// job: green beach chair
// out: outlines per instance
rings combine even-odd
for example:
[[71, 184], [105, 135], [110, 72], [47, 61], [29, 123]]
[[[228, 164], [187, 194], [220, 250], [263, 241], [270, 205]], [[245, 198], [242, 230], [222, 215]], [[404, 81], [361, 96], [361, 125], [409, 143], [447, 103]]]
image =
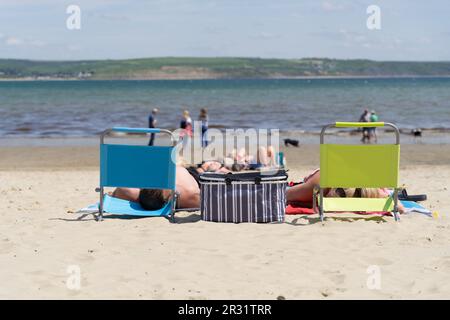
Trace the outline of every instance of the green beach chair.
[[[323, 127], [320, 136], [320, 185], [315, 189], [313, 202], [316, 213], [318, 210], [322, 223], [324, 218], [324, 212], [391, 212], [397, 222], [399, 220], [398, 205], [400, 142], [400, 136], [398, 128], [391, 123], [377, 122], [337, 122]], [[384, 127], [385, 126], [393, 128], [396, 136], [396, 144], [356, 145], [329, 144], [324, 142], [325, 131], [330, 128]], [[324, 188], [393, 188], [393, 195], [387, 198], [338, 198], [324, 197]]]

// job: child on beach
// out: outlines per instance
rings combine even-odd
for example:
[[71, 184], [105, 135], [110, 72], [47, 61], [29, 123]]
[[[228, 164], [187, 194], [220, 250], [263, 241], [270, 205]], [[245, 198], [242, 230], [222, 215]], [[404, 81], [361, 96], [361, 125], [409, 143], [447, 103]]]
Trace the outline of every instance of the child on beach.
[[192, 136], [192, 120], [191, 118], [188, 110], [184, 110], [183, 113], [182, 119], [180, 122], [180, 128], [184, 130], [184, 134], [190, 136]]

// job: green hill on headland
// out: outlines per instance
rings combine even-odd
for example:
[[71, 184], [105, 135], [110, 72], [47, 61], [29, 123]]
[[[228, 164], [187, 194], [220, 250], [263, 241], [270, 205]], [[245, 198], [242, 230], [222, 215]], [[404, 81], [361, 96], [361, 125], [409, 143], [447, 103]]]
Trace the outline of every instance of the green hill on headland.
[[450, 61], [436, 62], [410, 62], [388, 61], [354, 60], [344, 60], [320, 58], [286, 59], [236, 58], [182, 58], [168, 57], [166, 58], [153, 58], [118, 60], [55, 61], [41, 61], [0, 59], [0, 79], [103, 79], [107, 80], [118, 79], [209, 79], [240, 78], [285, 78], [308, 77], [356, 77], [360, 76], [377, 77], [404, 76], [450, 76]]

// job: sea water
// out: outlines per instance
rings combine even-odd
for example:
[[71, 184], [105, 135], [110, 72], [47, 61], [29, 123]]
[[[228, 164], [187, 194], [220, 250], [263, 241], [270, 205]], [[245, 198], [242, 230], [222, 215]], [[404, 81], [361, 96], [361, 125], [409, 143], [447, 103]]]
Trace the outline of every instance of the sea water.
[[171, 129], [178, 128], [183, 110], [189, 110], [193, 120], [197, 119], [201, 108], [208, 108], [211, 128], [274, 128], [283, 131], [296, 131], [317, 133], [323, 125], [337, 121], [357, 121], [363, 109], [376, 110], [380, 120], [395, 123], [404, 131], [419, 128], [450, 130], [450, 78], [358, 78], [354, 79], [295, 79], [187, 80], [105, 81], [0, 81], [0, 137], [93, 137], [105, 129], [116, 126], [147, 127], [149, 111], [156, 106], [160, 109], [157, 119], [159, 127]]

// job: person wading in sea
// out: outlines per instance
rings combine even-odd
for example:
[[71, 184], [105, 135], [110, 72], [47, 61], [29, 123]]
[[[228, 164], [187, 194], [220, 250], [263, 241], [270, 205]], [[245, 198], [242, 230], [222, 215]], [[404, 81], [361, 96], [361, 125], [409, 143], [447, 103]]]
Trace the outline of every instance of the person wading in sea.
[[[363, 127], [362, 130], [362, 137], [361, 141], [364, 143], [370, 142], [370, 135], [369, 128], [365, 127]], [[359, 119], [359, 122], [370, 122], [370, 113], [368, 109], [365, 109], [363, 113], [361, 115]]]
[[[377, 142], [377, 138], [376, 127], [371, 127], [369, 130], [369, 140], [375, 139], [374, 140], [376, 144]], [[373, 111], [372, 109], [370, 117], [370, 122], [378, 122], [379, 120], [379, 118], [374, 109]]]

